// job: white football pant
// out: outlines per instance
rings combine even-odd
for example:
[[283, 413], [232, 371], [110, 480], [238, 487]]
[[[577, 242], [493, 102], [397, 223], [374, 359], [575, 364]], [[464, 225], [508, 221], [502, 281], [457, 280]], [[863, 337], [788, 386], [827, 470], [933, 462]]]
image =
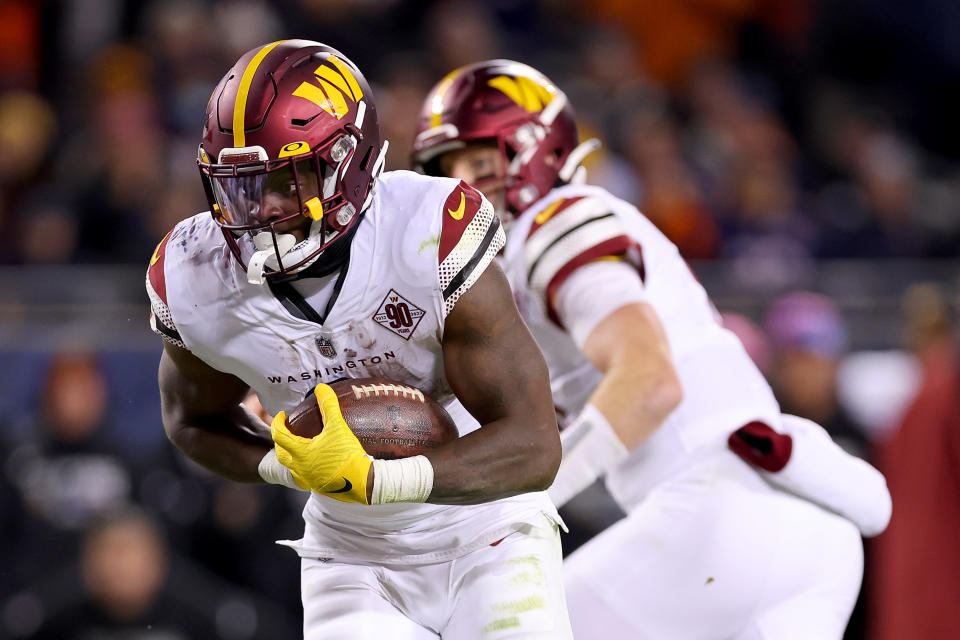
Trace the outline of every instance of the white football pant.
[[576, 640], [840, 640], [858, 595], [863, 571], [862, 541], [858, 529], [849, 521], [768, 485], [751, 467], [727, 450], [657, 487], [623, 519], [585, 544], [565, 561], [565, 582], [571, 622]]
[[490, 545], [449, 562], [416, 566], [346, 564], [306, 558], [301, 560], [301, 587], [304, 610], [304, 640], [486, 640], [568, 640], [572, 638], [563, 592], [562, 557], [558, 528], [552, 524], [513, 533], [494, 546]]

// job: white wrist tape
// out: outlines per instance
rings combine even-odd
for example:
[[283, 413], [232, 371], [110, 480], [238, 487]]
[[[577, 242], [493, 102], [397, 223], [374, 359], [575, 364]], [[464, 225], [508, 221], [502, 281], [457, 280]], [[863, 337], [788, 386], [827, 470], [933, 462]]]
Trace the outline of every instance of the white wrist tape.
[[421, 503], [426, 501], [433, 489], [434, 471], [431, 462], [424, 456], [420, 455], [407, 458], [392, 460], [373, 459], [374, 478], [370, 504], [381, 504], [402, 502]]
[[587, 404], [573, 423], [561, 432], [562, 460], [557, 476], [548, 491], [551, 498], [557, 506], [562, 506], [572, 498], [591, 484], [599, 477], [618, 465], [628, 455], [628, 450], [619, 439], [602, 413], [594, 405]]
[[263, 480], [268, 483], [281, 485], [301, 491], [308, 491], [298, 485], [295, 481], [290, 470], [278, 460], [275, 448], [271, 448], [258, 464], [258, 473]]
[[781, 431], [792, 438], [793, 450], [788, 463], [781, 471], [773, 473], [761, 472], [764, 477], [777, 486], [835, 512], [853, 522], [865, 537], [878, 536], [886, 527], [892, 515], [892, 501], [883, 474], [865, 461], [844, 451], [820, 425], [800, 417], [783, 414], [781, 420]]

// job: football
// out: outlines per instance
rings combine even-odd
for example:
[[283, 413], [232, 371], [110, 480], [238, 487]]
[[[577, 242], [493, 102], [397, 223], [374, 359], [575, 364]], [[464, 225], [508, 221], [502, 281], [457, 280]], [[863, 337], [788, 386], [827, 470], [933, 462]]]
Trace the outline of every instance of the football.
[[[382, 377], [372, 377], [337, 381], [330, 385], [337, 395], [344, 418], [368, 454], [378, 459], [398, 459], [426, 453], [458, 437], [456, 425], [443, 407], [417, 388]], [[323, 427], [320, 410], [312, 391], [296, 408], [288, 412], [287, 421], [290, 432], [303, 437], [312, 437], [320, 433]]]

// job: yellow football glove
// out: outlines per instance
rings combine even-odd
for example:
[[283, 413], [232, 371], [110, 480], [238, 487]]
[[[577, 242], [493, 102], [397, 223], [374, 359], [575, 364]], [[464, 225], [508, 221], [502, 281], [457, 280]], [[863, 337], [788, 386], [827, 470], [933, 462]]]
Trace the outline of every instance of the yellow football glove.
[[311, 439], [292, 434], [287, 427], [286, 414], [282, 411], [276, 415], [271, 425], [271, 430], [279, 461], [291, 470], [294, 480], [302, 487], [341, 501], [369, 504], [366, 489], [372, 461], [343, 418], [336, 394], [330, 386], [322, 383], [315, 386], [314, 393], [319, 406], [324, 427], [320, 433]]

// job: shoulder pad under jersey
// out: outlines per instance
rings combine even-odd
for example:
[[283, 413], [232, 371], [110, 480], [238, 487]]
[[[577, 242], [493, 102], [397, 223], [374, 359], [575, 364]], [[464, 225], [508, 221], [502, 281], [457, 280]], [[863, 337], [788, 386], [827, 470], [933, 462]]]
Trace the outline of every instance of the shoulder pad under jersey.
[[524, 261], [530, 288], [548, 307], [554, 293], [577, 268], [590, 262], [610, 257], [623, 258], [637, 266], [643, 279], [643, 271], [640, 245], [631, 237], [622, 221], [607, 202], [600, 198], [591, 196], [579, 196], [568, 198], [561, 198], [551, 203], [535, 216], [524, 244]]

